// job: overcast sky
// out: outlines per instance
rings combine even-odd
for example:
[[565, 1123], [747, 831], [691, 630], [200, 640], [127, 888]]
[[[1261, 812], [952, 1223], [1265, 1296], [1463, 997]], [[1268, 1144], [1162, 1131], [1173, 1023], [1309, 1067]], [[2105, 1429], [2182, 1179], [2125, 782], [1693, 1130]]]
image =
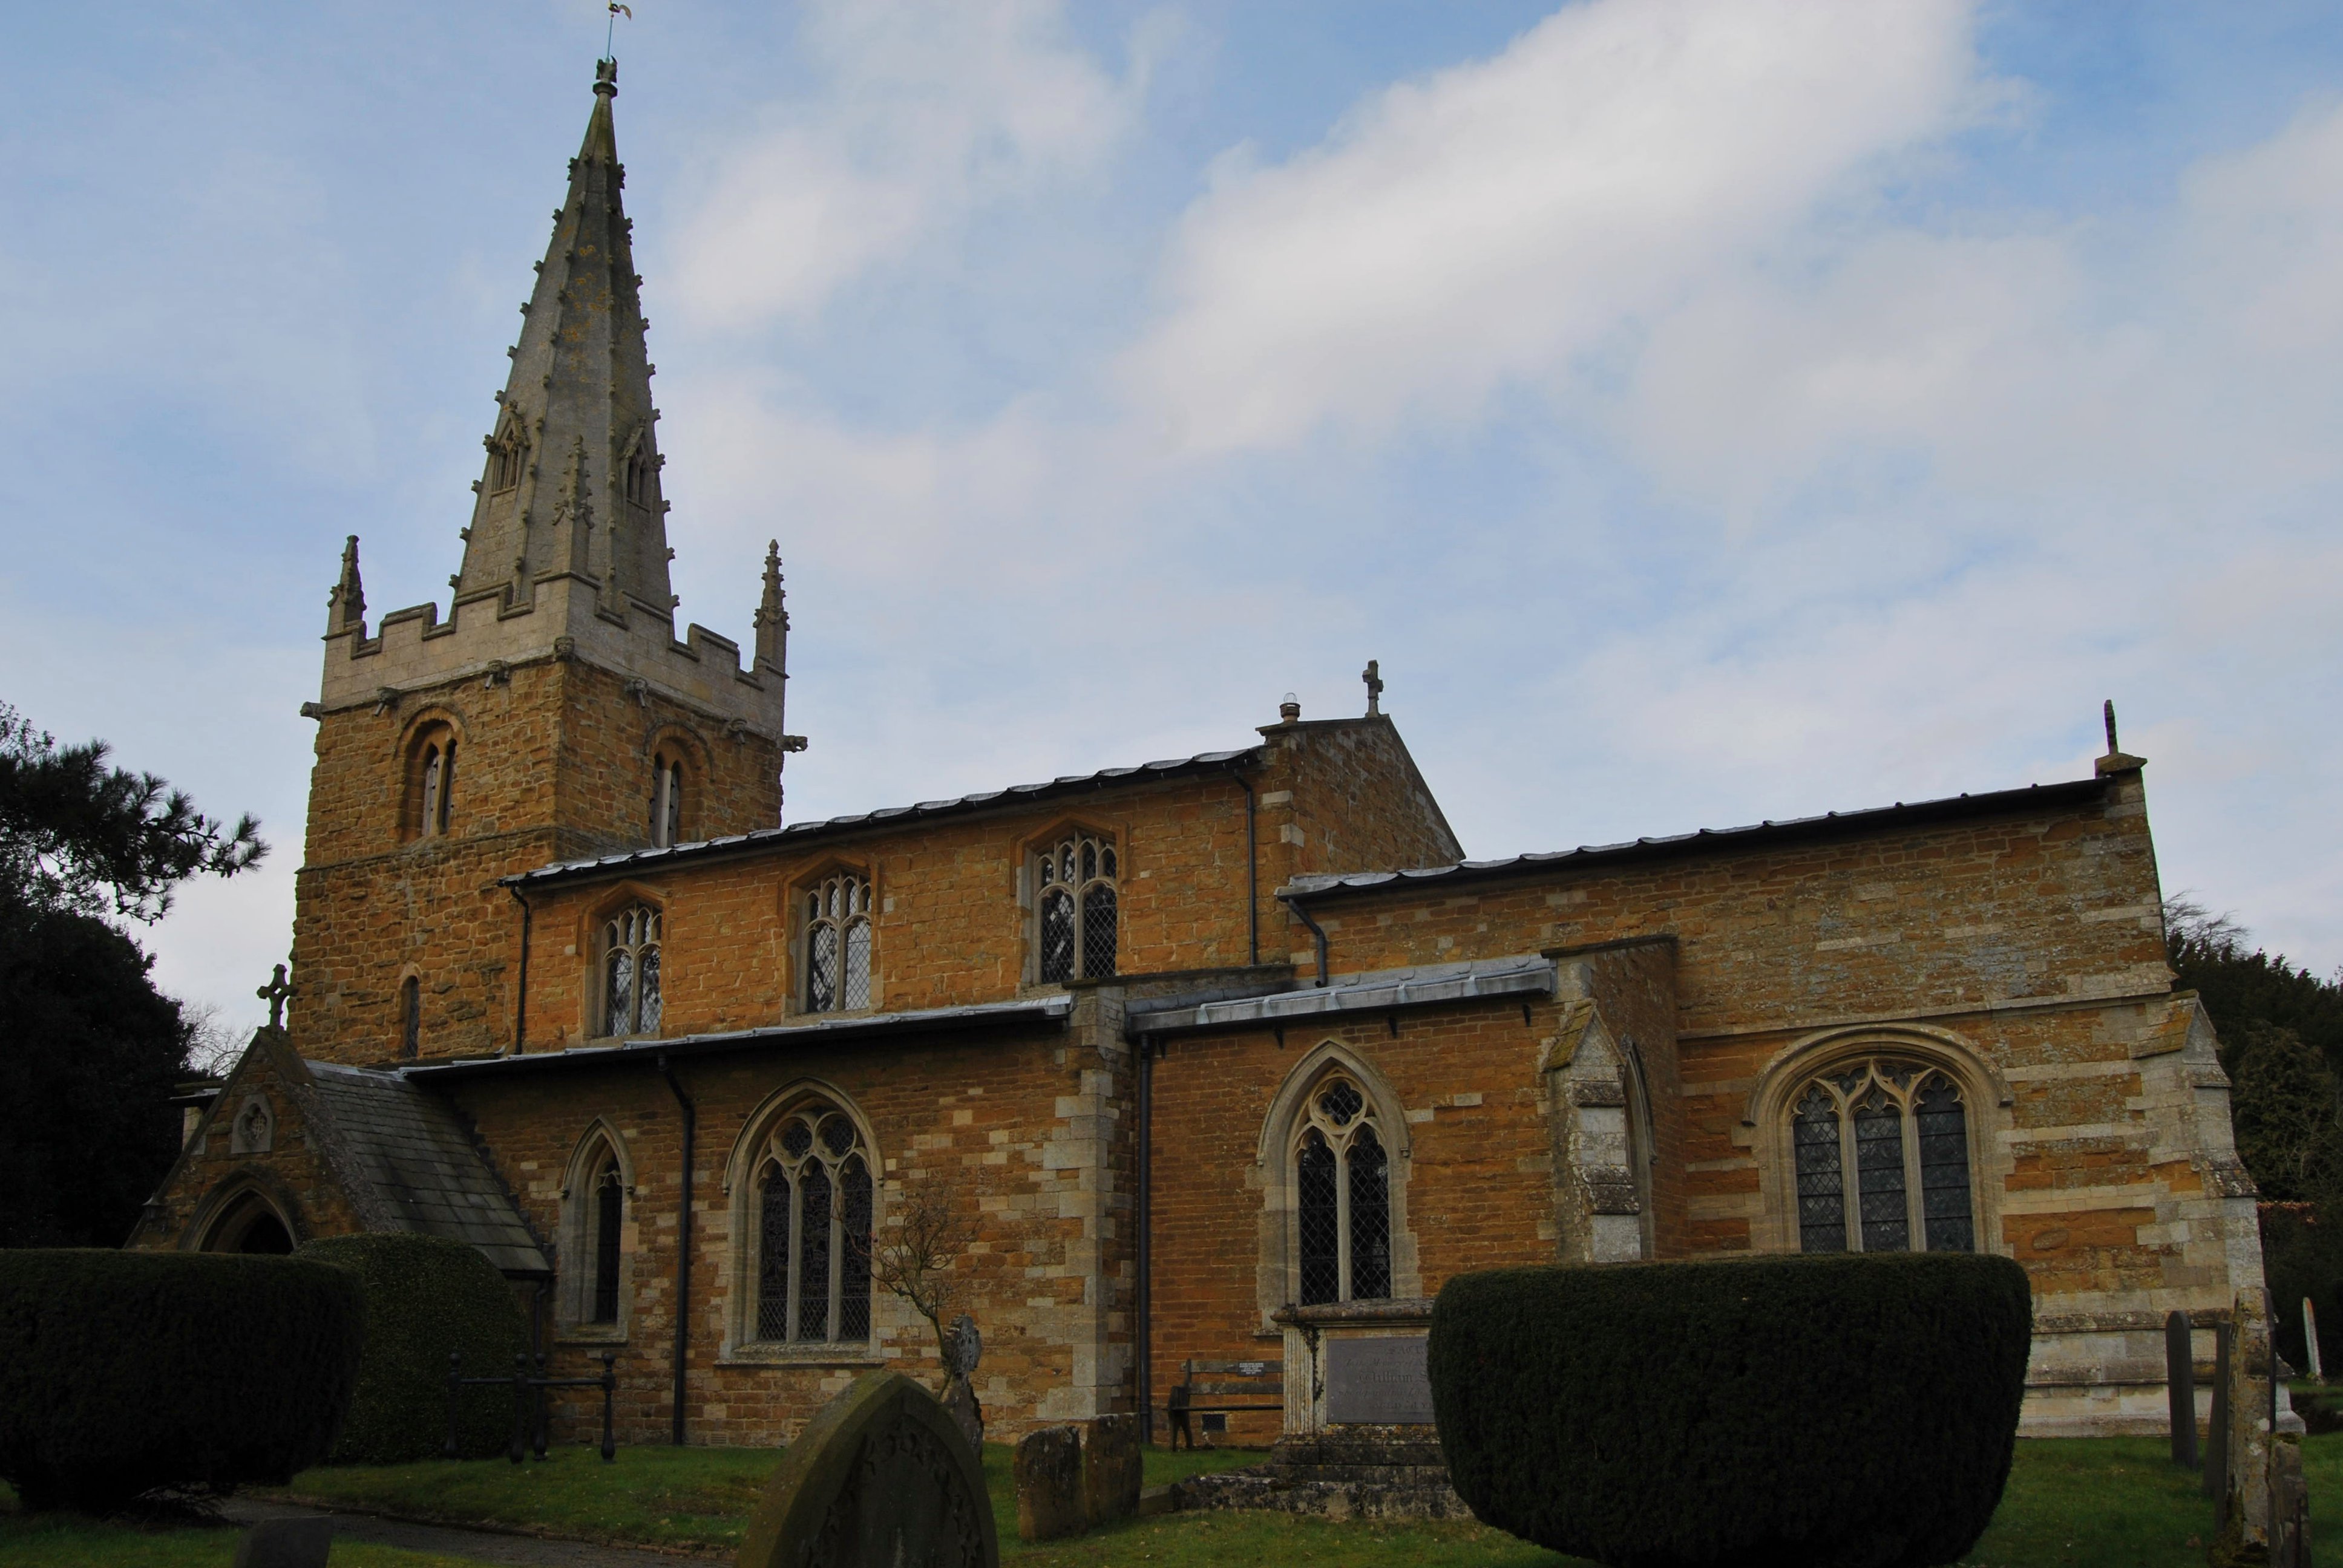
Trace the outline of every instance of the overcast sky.
[[[2147, 771], [2163, 877], [2323, 973], [2343, 962], [2338, 667], [2343, 645], [2343, 13], [2329, 3], [2241, 6], [1855, 0], [1592, 0], [1584, 4], [725, 4], [639, 0], [618, 28], [618, 131], [658, 376], [681, 614], [747, 642], [764, 539], [781, 540], [793, 615], [789, 817], [820, 817], [1244, 743], [1291, 689], [1312, 718], [1359, 711], [1363, 662], [1380, 658], [1392, 711], [1471, 854], [1492, 857], [2085, 776], [2109, 696]], [[239, 2], [16, 7], [0, 69], [0, 416], [7, 429], [0, 695], [65, 739], [101, 735], [220, 814], [256, 810], [276, 849], [261, 874], [191, 889], [150, 939], [164, 988], [251, 1021], [254, 988], [288, 948], [326, 604], [344, 534], [359, 533], [374, 612], [445, 596], [522, 301], [588, 111], [602, 0], [325, 5]]]

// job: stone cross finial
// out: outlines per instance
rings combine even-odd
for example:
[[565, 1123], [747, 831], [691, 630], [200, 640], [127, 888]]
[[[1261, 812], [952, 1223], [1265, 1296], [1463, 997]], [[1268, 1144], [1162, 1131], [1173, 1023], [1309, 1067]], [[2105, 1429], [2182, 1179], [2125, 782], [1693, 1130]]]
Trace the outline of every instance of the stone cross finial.
[[2107, 752], [2109, 756], [2117, 755], [2120, 749], [2117, 741], [2117, 733], [2116, 714], [2112, 699], [2104, 701], [2103, 710]]
[[287, 979], [287, 966], [281, 963], [275, 965], [271, 982], [258, 989], [255, 995], [269, 1003], [268, 1027], [281, 1029], [284, 1003], [294, 992]]
[[1379, 660], [1370, 659], [1362, 674], [1362, 678], [1367, 688], [1368, 697], [1367, 716], [1380, 716], [1380, 698], [1385, 685], [1379, 674]]

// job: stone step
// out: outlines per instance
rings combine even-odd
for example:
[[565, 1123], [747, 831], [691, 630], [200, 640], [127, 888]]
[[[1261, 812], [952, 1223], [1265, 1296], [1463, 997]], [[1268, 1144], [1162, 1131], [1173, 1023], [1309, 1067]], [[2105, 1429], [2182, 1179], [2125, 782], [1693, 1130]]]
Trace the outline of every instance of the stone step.
[[1281, 1481], [1263, 1467], [1193, 1477], [1176, 1485], [1182, 1509], [1247, 1509], [1315, 1515], [1333, 1519], [1365, 1518], [1468, 1519], [1473, 1516], [1441, 1473], [1437, 1479], [1413, 1479], [1404, 1484], [1378, 1482]]
[[1273, 1462], [1264, 1467], [1274, 1481], [1288, 1483], [1362, 1483], [1398, 1486], [1445, 1486], [1450, 1483], [1445, 1466], [1318, 1463], [1289, 1465]]

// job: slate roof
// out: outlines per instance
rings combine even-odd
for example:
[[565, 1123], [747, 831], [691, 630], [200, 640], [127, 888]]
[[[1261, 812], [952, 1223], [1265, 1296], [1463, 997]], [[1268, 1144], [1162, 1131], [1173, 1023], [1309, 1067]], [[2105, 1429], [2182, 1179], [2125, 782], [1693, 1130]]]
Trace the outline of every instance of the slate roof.
[[1355, 1010], [1383, 1011], [1494, 996], [1552, 993], [1556, 984], [1555, 962], [1536, 953], [1356, 973], [1338, 978], [1322, 987], [1307, 987], [1255, 997], [1216, 1000], [1197, 1004], [1132, 1005], [1126, 1013], [1125, 1032], [1129, 1037], [1285, 1022], [1289, 1020]]
[[1012, 1000], [880, 1013], [814, 1022], [766, 1025], [741, 1030], [630, 1040], [620, 1043], [422, 1063], [398, 1070], [404, 1077], [419, 1080], [528, 1073], [635, 1062], [652, 1063], [661, 1057], [713, 1054], [820, 1040], [852, 1041], [905, 1034], [931, 1034], [1034, 1023], [1061, 1023], [1071, 1013], [1072, 997], [1064, 993]]
[[471, 1243], [507, 1273], [546, 1274], [552, 1269], [501, 1185], [488, 1169], [448, 1106], [396, 1071], [377, 1071], [312, 1060], [305, 1062], [326, 1110], [337, 1151], [398, 1229]]
[[953, 798], [786, 825], [661, 848], [646, 849], [551, 864], [500, 879], [503, 884], [524, 886], [735, 854], [859, 829], [970, 813], [1005, 804], [1016, 805], [1091, 792], [1132, 781], [1144, 783], [1225, 770], [1233, 763], [1259, 759], [1263, 749], [1253, 747], [1116, 768]]
[[1299, 876], [1276, 891], [1279, 898], [1300, 898], [1437, 879], [1474, 879], [1578, 866], [1792, 841], [2033, 809], [2064, 808], [2100, 799], [2108, 788], [2104, 777], [1956, 797], [1717, 829], [1704, 829], [1691, 832], [1572, 849], [1393, 870]]

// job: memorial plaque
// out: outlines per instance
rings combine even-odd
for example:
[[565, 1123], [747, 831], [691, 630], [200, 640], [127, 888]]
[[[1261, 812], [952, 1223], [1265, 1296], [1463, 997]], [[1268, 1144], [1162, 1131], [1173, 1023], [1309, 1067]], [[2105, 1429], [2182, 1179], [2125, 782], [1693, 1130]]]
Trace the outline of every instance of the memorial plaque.
[[1327, 1422], [1331, 1423], [1430, 1424], [1434, 1420], [1426, 1359], [1427, 1338], [1420, 1335], [1367, 1337], [1330, 1337], [1323, 1342]]

